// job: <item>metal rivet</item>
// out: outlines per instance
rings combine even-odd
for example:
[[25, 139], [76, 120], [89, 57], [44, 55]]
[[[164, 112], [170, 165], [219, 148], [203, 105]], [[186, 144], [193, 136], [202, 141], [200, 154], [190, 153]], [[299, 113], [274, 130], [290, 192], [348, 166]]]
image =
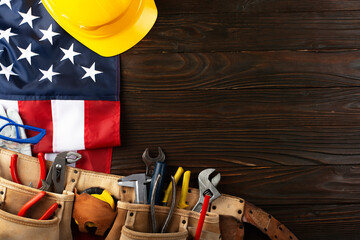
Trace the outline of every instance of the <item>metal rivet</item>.
[[122, 191], [125, 195], [126, 191], [126, 190], [122, 190]]
[[132, 211], [130, 214], [131, 218], [134, 214]]
[[74, 170], [74, 173], [77, 174], [79, 172], [76, 170]]
[[215, 210], [216, 208], [215, 204], [213, 207], [212, 205], [212, 209]]
[[188, 193], [191, 193], [191, 189], [188, 189]]
[[239, 228], [242, 229], [243, 229], [243, 225], [240, 225]]
[[253, 211], [251, 210], [248, 211], [250, 212], [248, 213], [253, 214]]
[[61, 208], [63, 206], [60, 204], [58, 204], [58, 208]]
[[244, 202], [241, 198], [240, 201], [240, 203], [243, 203]]
[[5, 193], [2, 191], [0, 191], [0, 194], [3, 195]]
[[238, 210], [238, 214], [241, 214], [242, 212], [242, 210]]
[[279, 227], [280, 230], [283, 231], [282, 227]]
[[278, 238], [277, 235], [273, 236], [277, 239]]
[[270, 220], [272, 216], [271, 215], [267, 216], [269, 217]]
[[186, 224], [186, 220], [184, 220], [183, 219], [182, 224]]
[[75, 182], [75, 179], [70, 180], [73, 182]]

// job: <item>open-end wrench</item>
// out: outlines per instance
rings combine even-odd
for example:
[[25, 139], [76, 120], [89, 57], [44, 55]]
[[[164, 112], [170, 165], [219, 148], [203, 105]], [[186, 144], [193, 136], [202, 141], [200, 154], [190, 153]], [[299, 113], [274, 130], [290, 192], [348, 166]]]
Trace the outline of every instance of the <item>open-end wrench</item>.
[[155, 204], [160, 206], [161, 202], [161, 197], [164, 183], [166, 170], [165, 155], [161, 148], [159, 146], [158, 149], [158, 156], [154, 158], [150, 157], [149, 155], [149, 151], [150, 150], [146, 149], [145, 150], [142, 157], [146, 165], [146, 175], [148, 176], [152, 176], [151, 182], [148, 194], [148, 204], [150, 204], [150, 202], [156, 179], [159, 173], [161, 177], [159, 181], [158, 186], [155, 193]]
[[147, 202], [147, 189], [146, 184], [150, 182], [152, 178], [147, 177], [146, 175], [142, 173], [143, 174], [133, 174], [120, 179], [118, 179], [118, 185], [127, 187], [131, 187], [135, 189], [135, 203], [140, 204], [146, 204]]
[[210, 168], [206, 169], [201, 172], [200, 173], [198, 177], [199, 187], [199, 199], [198, 201], [192, 210], [200, 213], [203, 205], [205, 195], [210, 195], [210, 197], [209, 204], [216, 199], [221, 196], [220, 192], [216, 189], [216, 187], [220, 181], [221, 177], [221, 174], [219, 173], [214, 177], [210, 180], [209, 177], [215, 170]]
[[155, 166], [157, 162], [164, 162], [165, 160], [165, 155], [161, 148], [159, 146], [158, 149], [158, 156], [153, 158], [149, 156], [149, 150], [150, 149], [146, 148], [142, 155], [142, 159], [144, 162], [146, 166], [146, 176], [152, 177], [154, 172]]

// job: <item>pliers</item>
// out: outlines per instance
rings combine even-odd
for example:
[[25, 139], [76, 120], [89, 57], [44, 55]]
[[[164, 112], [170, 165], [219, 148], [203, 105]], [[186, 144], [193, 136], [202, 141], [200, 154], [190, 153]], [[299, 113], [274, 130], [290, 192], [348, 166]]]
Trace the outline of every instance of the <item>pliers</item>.
[[[31, 199], [23, 205], [19, 212], [18, 211], [18, 216], [20, 216], [24, 217], [29, 208], [31, 207], [43, 198], [46, 194], [46, 192], [45, 191], [41, 191]], [[40, 220], [47, 220], [57, 209], [59, 207], [57, 203], [55, 203], [51, 205], [39, 219]]]
[[39, 190], [49, 191], [53, 186], [53, 192], [62, 194], [61, 193], [63, 192], [65, 185], [65, 170], [66, 164], [69, 164], [74, 163], [81, 159], [82, 155], [76, 152], [66, 151], [67, 152], [62, 152], [56, 155], [55, 159], [51, 167], [50, 168], [45, 180], [46, 181], [42, 180], [42, 186]]
[[[17, 154], [13, 154], [11, 157], [11, 164], [10, 166], [11, 170], [11, 174], [13, 181], [19, 184], [23, 184], [22, 183], [19, 177], [17, 169], [17, 162], [18, 156]], [[46, 176], [46, 164], [43, 152], [38, 154], [38, 158], [40, 165], [40, 177], [37, 188], [39, 188], [38, 189], [42, 187], [42, 180], [45, 180]]]
[[[158, 174], [155, 181], [154, 188], [151, 195], [151, 201], [150, 199], [151, 205], [150, 209], [151, 211], [151, 215], [152, 229], [153, 233], [156, 233], [157, 231], [157, 227], [155, 209], [155, 205], [156, 191], [159, 185], [160, 180], [162, 176], [160, 175], [162, 174]], [[169, 212], [161, 230], [161, 233], [165, 233], [171, 219], [174, 212], [175, 204], [176, 191], [176, 187], [175, 180], [173, 176], [171, 176], [173, 192], [172, 193], [172, 200]]]

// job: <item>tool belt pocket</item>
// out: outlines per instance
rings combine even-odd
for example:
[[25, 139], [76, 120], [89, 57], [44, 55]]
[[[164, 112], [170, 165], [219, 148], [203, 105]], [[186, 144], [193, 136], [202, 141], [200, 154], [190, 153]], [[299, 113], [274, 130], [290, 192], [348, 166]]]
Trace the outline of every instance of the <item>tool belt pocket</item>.
[[148, 233], [131, 230], [128, 226], [123, 226], [121, 233], [121, 235], [120, 240], [145, 240], [149, 239], [150, 240], [154, 239], [171, 240], [186, 240], [188, 236], [188, 232], [186, 231], [182, 232], [168, 233]]
[[[48, 192], [44, 192], [36, 189], [15, 183], [0, 177], [0, 239], [6, 239], [17, 240], [28, 239], [31, 237], [38, 239], [50, 240], [63, 239], [72, 239], [71, 228], [71, 214], [74, 197], [74, 193], [64, 191], [63, 195]], [[38, 220], [42, 218], [47, 220]]]
[[[200, 214], [191, 210], [179, 209], [175, 210], [172, 217], [169, 222], [166, 233], [153, 233], [152, 228], [152, 223], [150, 209], [150, 205], [140, 204], [135, 204], [119, 201], [117, 205], [118, 211], [117, 217], [114, 224], [114, 229], [121, 229], [121, 233], [120, 240], [132, 240], [155, 239], [166, 239], [173, 240], [192, 239], [195, 233], [194, 229], [196, 229], [199, 220]], [[203, 227], [203, 231], [209, 237], [206, 239], [219, 239], [220, 235], [219, 220], [219, 215], [211, 213], [207, 213]], [[169, 207], [163, 206], [155, 206], [156, 226], [157, 232], [161, 232], [160, 231], [166, 220], [169, 211]]]

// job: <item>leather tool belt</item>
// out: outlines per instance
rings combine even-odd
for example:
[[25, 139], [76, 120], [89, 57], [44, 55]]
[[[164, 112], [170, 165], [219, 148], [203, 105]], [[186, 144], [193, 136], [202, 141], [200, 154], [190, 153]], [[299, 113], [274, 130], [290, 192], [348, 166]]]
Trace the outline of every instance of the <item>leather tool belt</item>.
[[[72, 239], [71, 226], [71, 220], [75, 196], [74, 191], [81, 191], [93, 187], [103, 188], [110, 192], [118, 201], [116, 207], [116, 217], [105, 239], [109, 240], [158, 239], [190, 239], [194, 236], [200, 213], [191, 210], [199, 198], [199, 190], [191, 187], [187, 196], [187, 202], [190, 206], [185, 209], [176, 209], [171, 220], [166, 233], [151, 233], [150, 214], [150, 206], [143, 204], [134, 204], [135, 193], [134, 188], [122, 187], [117, 184], [118, 180], [122, 176], [94, 172], [66, 166], [65, 188], [62, 194], [46, 192], [46, 196], [29, 210], [26, 218], [17, 215], [20, 208], [28, 201], [41, 191], [40, 190], [12, 182], [10, 169], [11, 157], [15, 152], [0, 148], [0, 239], [27, 239], [33, 235], [39, 240], [59, 239], [64, 240]], [[201, 239], [243, 239], [244, 231], [243, 222], [250, 223], [259, 229], [271, 239], [282, 240], [297, 239], [295, 235], [282, 224], [272, 216], [241, 198], [223, 194], [217, 199], [213, 201], [206, 216], [202, 230]], [[18, 157], [18, 174], [24, 184], [38, 182], [40, 174], [40, 167], [37, 158], [17, 153]], [[55, 216], [48, 220], [38, 220], [46, 208], [57, 202], [59, 207], [55, 212]], [[156, 206], [156, 216], [157, 222], [163, 222], [169, 209], [167, 206]], [[51, 167], [52, 162], [47, 162], [47, 169]]]

